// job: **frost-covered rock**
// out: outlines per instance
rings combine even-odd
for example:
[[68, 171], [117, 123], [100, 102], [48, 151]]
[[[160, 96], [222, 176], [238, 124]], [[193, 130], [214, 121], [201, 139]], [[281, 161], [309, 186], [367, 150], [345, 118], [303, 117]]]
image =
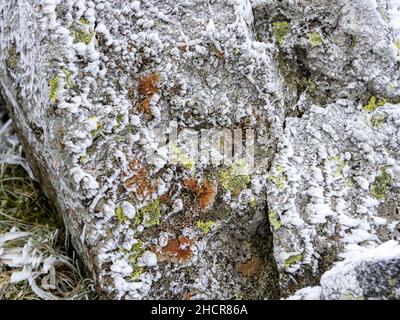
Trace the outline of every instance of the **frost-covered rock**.
[[[345, 256], [361, 247], [369, 247], [390, 239], [398, 239], [399, 233], [396, 227], [399, 221], [398, 210], [399, 206], [400, 140], [399, 130], [400, 118], [400, 109], [398, 105], [387, 104], [371, 114], [361, 110], [347, 100], [342, 100], [325, 108], [314, 106], [300, 118], [287, 118], [285, 133], [278, 145], [278, 151], [272, 167], [268, 191], [269, 215], [274, 231], [274, 248], [276, 260], [281, 273], [282, 286], [286, 288], [291, 286], [291, 278], [296, 277], [301, 285], [313, 282], [337, 260], [339, 256]], [[374, 121], [375, 116], [382, 119], [378, 127]]]
[[398, 242], [391, 240], [375, 248], [363, 249], [350, 255], [344, 260], [335, 264], [333, 268], [326, 272], [321, 278], [320, 286], [304, 288], [298, 291], [288, 299], [297, 300], [342, 300], [365, 299], [400, 299], [400, 246]]
[[[267, 171], [284, 118], [283, 82], [273, 58], [273, 45], [257, 41], [252, 31], [252, 9], [250, 1], [123, 1], [42, 0], [38, 1], [0, 2], [0, 86], [28, 156], [43, 187], [63, 215], [76, 248], [97, 280], [100, 294], [113, 298], [229, 298], [240, 296], [252, 298], [277, 297], [276, 269], [271, 254], [271, 236], [265, 211]], [[235, 130], [253, 130], [258, 137], [257, 166], [253, 169], [244, 152], [225, 164], [215, 163], [224, 156], [212, 143], [205, 147], [210, 157], [196, 156], [184, 143], [189, 135], [208, 128], [226, 129], [229, 135]], [[161, 133], [170, 133], [169, 146], [163, 146]], [[218, 136], [212, 132], [203, 139], [207, 144]], [[173, 140], [174, 128], [180, 134]]]
[[[366, 247], [397, 237], [399, 170], [399, 70], [398, 66], [399, 2], [392, 0], [362, 1], [185, 0], [151, 1], [55, 0], [24, 1], [0, 3], [0, 86], [27, 154], [44, 189], [63, 215], [76, 248], [97, 280], [100, 294], [112, 298], [272, 298], [292, 292], [299, 287], [314, 285], [335, 260], [358, 247]], [[229, 150], [229, 138], [237, 144]]]

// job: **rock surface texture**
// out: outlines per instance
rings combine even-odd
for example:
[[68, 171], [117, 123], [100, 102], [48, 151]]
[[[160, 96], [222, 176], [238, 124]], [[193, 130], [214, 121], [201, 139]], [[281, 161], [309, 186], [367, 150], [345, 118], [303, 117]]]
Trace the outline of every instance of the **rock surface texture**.
[[[357, 277], [359, 264], [344, 269], [343, 273], [333, 272], [350, 259], [387, 241], [386, 246], [395, 246], [399, 237], [400, 183], [400, 73], [398, 56], [400, 51], [400, 0], [317, 1], [313, 0], [209, 0], [88, 1], [80, 0], [22, 0], [0, 2], [0, 88], [35, 173], [65, 221], [76, 249], [97, 281], [99, 293], [105, 298], [124, 299], [177, 299], [232, 298], [265, 299], [286, 297], [301, 288], [318, 285], [322, 274], [336, 262], [345, 259], [323, 276], [321, 286], [310, 289], [313, 297], [341, 298], [348, 291], [357, 296], [390, 298], [389, 290], [377, 295], [369, 294], [362, 283], [383, 269], [393, 270], [393, 279], [400, 279], [392, 260], [382, 263], [372, 260], [365, 266], [370, 272], [357, 288], [323, 287], [341, 277]], [[221, 162], [231, 150], [225, 140], [220, 149], [221, 132], [244, 148], [234, 148], [234, 158]], [[202, 153], [186, 143], [200, 133]]]

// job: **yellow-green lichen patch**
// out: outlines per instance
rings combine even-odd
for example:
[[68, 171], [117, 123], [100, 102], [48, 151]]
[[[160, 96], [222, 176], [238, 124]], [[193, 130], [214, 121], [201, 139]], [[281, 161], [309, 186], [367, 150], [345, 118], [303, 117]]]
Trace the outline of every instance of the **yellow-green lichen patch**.
[[203, 233], [206, 234], [210, 231], [214, 223], [214, 222], [210, 220], [206, 221], [202, 221], [200, 220], [196, 222], [196, 227], [202, 230]]
[[382, 98], [378, 99], [374, 96], [372, 96], [368, 102], [363, 108], [364, 108], [364, 111], [369, 112], [374, 112], [377, 108], [382, 106], [386, 104], [386, 99]]
[[291, 30], [290, 23], [286, 21], [277, 21], [272, 24], [273, 34], [274, 37], [276, 41], [280, 44], [281, 44], [284, 39], [291, 33]]
[[313, 32], [308, 34], [309, 44], [310, 42], [311, 47], [316, 47], [322, 44], [322, 40], [320, 34], [316, 32]]
[[89, 29], [90, 25], [89, 21], [83, 18], [81, 18], [79, 22], [80, 22], [80, 24], [74, 25], [71, 29], [74, 39], [74, 43], [84, 43], [87, 45], [89, 44], [94, 36], [94, 32]]
[[249, 206], [254, 209], [255, 208], [257, 207], [257, 199], [255, 197], [251, 197], [248, 202]]
[[400, 39], [399, 39], [395, 41], [395, 45], [397, 49], [397, 55], [400, 56]]
[[94, 138], [98, 137], [100, 135], [104, 128], [104, 125], [102, 123], [98, 122], [97, 121], [96, 128], [90, 131], [91, 136]]
[[287, 178], [285, 172], [285, 168], [283, 165], [279, 165], [274, 169], [272, 169], [272, 172], [274, 172], [274, 174], [269, 175], [268, 179], [279, 189], [281, 190], [284, 189], [286, 182]]
[[63, 68], [60, 70], [64, 73], [65, 77], [65, 84], [67, 88], [73, 88], [74, 86], [74, 84], [72, 78], [72, 73], [71, 71], [64, 68]]
[[194, 159], [192, 159], [184, 152], [177, 146], [174, 144], [170, 144], [169, 149], [172, 157], [171, 161], [174, 163], [178, 163], [180, 164], [191, 171], [194, 171], [195, 167], [196, 164]]
[[384, 127], [385, 122], [386, 120], [386, 116], [384, 113], [380, 112], [375, 112], [369, 117], [368, 122], [368, 123], [371, 127], [379, 129]]
[[378, 176], [377, 176], [372, 184], [371, 189], [371, 193], [373, 197], [379, 200], [380, 200], [384, 199], [389, 188], [392, 182], [392, 178], [390, 174], [387, 171], [386, 167], [382, 167]]
[[115, 209], [115, 213], [117, 218], [119, 222], [123, 223], [127, 221], [127, 218], [123, 211], [124, 210], [120, 207], [118, 207]]
[[144, 224], [145, 227], [149, 227], [157, 225], [159, 225], [160, 221], [160, 203], [159, 199], [156, 199], [144, 207], [140, 209], [140, 213], [143, 218]]
[[281, 222], [279, 217], [277, 213], [273, 209], [269, 209], [268, 212], [268, 216], [270, 224], [273, 228], [274, 231], [278, 231], [281, 227]]
[[128, 259], [133, 269], [133, 270], [130, 276], [131, 280], [133, 281], [137, 280], [144, 271], [144, 267], [138, 266], [137, 263], [138, 259], [143, 256], [143, 255], [146, 251], [145, 245], [144, 245], [143, 241], [139, 240], [132, 246], [132, 248]]
[[339, 156], [334, 156], [336, 157], [332, 157], [328, 159], [333, 162], [335, 166], [334, 175], [335, 177], [339, 177], [342, 176], [343, 172], [343, 170], [346, 164], [344, 160]]
[[130, 274], [130, 278], [133, 282], [134, 281], [138, 280], [141, 275], [144, 271], [144, 267], [136, 265], [133, 265], [132, 267], [133, 269], [132, 273]]
[[59, 85], [59, 76], [55, 76], [52, 80], [49, 81], [49, 95], [50, 101], [54, 102], [56, 101], [58, 97]]
[[6, 61], [7, 65], [11, 70], [15, 70], [17, 67], [19, 62], [20, 56], [16, 49], [16, 47], [17, 46], [13, 45], [8, 49], [8, 56]]
[[243, 190], [247, 188], [251, 180], [247, 163], [243, 159], [237, 160], [234, 164], [227, 168], [222, 169], [219, 171], [218, 178], [221, 185], [227, 190], [231, 192], [235, 196], [239, 194]]
[[296, 254], [289, 257], [285, 260], [283, 265], [284, 269], [287, 269], [293, 265], [298, 263], [299, 262], [303, 259], [303, 255], [301, 254]]

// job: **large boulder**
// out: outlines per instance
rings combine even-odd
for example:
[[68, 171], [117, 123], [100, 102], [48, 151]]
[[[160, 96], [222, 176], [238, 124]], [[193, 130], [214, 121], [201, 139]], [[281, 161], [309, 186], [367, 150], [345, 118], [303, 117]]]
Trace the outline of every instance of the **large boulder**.
[[276, 298], [294, 291], [301, 286], [317, 283], [322, 272], [354, 246], [368, 246], [396, 237], [399, 177], [399, 96], [397, 59], [398, 5], [393, 1], [293, 1], [241, 0], [209, 1], [189, 0], [145, 1], [22, 0], [0, 2], [0, 87], [26, 153], [44, 190], [63, 216], [75, 247], [97, 281], [99, 293], [105, 298], [148, 299], [173, 298]]

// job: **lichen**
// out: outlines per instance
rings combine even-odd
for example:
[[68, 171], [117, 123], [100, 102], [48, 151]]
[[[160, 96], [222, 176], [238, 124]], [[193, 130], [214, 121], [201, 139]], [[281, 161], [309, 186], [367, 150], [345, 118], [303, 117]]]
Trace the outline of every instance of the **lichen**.
[[196, 222], [196, 227], [202, 230], [203, 233], [206, 234], [210, 231], [212, 226], [213, 226], [214, 222], [210, 220], [206, 221], [202, 221], [200, 220]]
[[141, 211], [139, 211], [143, 218], [145, 228], [146, 227], [150, 227], [155, 225], [159, 225], [160, 221], [160, 203], [159, 199], [156, 199], [144, 207], [139, 210]]
[[170, 151], [172, 154], [172, 159], [175, 163], [179, 163], [180, 164], [191, 171], [194, 171], [196, 163], [195, 160], [192, 159], [184, 152], [178, 147], [174, 144], [170, 143]]
[[277, 213], [273, 209], [269, 209], [268, 212], [268, 216], [270, 224], [273, 227], [274, 231], [278, 231], [281, 227], [281, 225], [282, 225], [279, 217]]
[[380, 170], [380, 174], [377, 176], [372, 184], [371, 189], [371, 193], [373, 197], [380, 200], [384, 199], [388, 190], [388, 189], [392, 182], [392, 178], [388, 172], [387, 171], [386, 167], [382, 167]]
[[320, 34], [316, 32], [313, 32], [308, 34], [309, 42], [311, 46], [313, 48], [318, 46], [322, 44], [322, 40]]
[[87, 45], [89, 44], [94, 36], [94, 32], [90, 31], [88, 27], [90, 23], [85, 19], [81, 17], [80, 21], [80, 25], [74, 25], [71, 29], [74, 39], [74, 43], [84, 43]]
[[278, 189], [283, 190], [285, 186], [287, 179], [285, 172], [285, 167], [282, 165], [278, 165], [273, 171], [277, 172], [274, 174], [269, 175], [268, 179], [275, 185]]
[[255, 197], [251, 197], [248, 202], [249, 206], [252, 208], [256, 208], [257, 206], [257, 199]]
[[220, 169], [218, 176], [220, 184], [227, 190], [231, 192], [234, 195], [238, 195], [242, 190], [246, 189], [251, 180], [249, 173], [248, 166], [246, 162], [242, 159], [235, 161], [235, 163], [228, 168]]
[[368, 123], [371, 127], [376, 128], [383, 128], [386, 120], [386, 116], [385, 114], [380, 112], [375, 112], [377, 113], [372, 114], [370, 118], [368, 119]]
[[139, 258], [143, 256], [143, 255], [146, 251], [145, 245], [144, 245], [143, 241], [139, 240], [132, 246], [132, 248], [128, 259], [133, 269], [133, 270], [130, 276], [131, 280], [133, 281], [137, 280], [144, 271], [144, 267], [136, 265]]
[[8, 49], [8, 54], [7, 63], [8, 67], [12, 70], [14, 70], [16, 69], [20, 58], [19, 54], [16, 49], [16, 47], [17, 46], [13, 45]]
[[284, 39], [291, 33], [291, 30], [290, 23], [286, 21], [277, 21], [272, 24], [273, 28], [273, 35], [276, 40], [279, 43], [277, 44], [281, 44]]
[[365, 112], [374, 112], [377, 108], [382, 106], [386, 104], [386, 99], [382, 98], [381, 97], [378, 101], [377, 98], [374, 96], [372, 96], [369, 100], [367, 104], [363, 107]]
[[50, 101], [54, 102], [58, 99], [59, 81], [59, 77], [58, 75], [53, 78], [53, 79], [49, 81], [49, 95]]
[[97, 121], [96, 128], [90, 131], [91, 136], [94, 138], [98, 137], [104, 128], [104, 125], [102, 123], [98, 122]]
[[343, 172], [343, 170], [346, 164], [344, 160], [339, 156], [337, 156], [329, 158], [330, 161], [334, 162], [336, 167], [334, 171], [334, 175], [335, 177], [339, 177], [342, 176]]
[[144, 267], [136, 265], [134, 265], [132, 266], [133, 270], [131, 274], [130, 273], [130, 278], [133, 282], [134, 281], [138, 280], [141, 275], [142, 275], [144, 271]]
[[74, 84], [72, 78], [72, 72], [70, 70], [63, 68], [60, 70], [64, 73], [65, 77], [65, 84], [67, 88], [73, 88], [74, 86]]
[[115, 209], [115, 213], [118, 220], [119, 221], [122, 223], [126, 222], [127, 218], [123, 211], [124, 210], [120, 207], [118, 207]]
[[303, 255], [301, 254], [296, 254], [291, 256], [285, 260], [283, 265], [284, 269], [287, 269], [293, 265], [297, 263], [303, 259]]

